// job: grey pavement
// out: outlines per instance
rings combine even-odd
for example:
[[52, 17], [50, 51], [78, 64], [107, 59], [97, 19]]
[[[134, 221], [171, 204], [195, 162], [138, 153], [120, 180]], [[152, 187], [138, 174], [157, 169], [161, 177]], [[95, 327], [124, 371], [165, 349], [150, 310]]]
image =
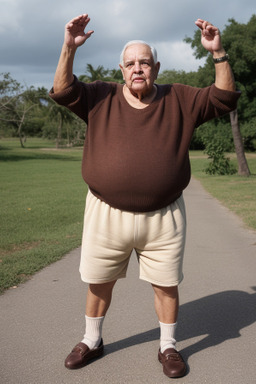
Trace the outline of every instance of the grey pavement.
[[184, 263], [184, 280], [180, 286], [180, 308], [178, 332], [178, 347], [189, 366], [189, 372], [184, 378], [170, 379], [163, 375], [161, 366], [157, 359], [159, 340], [158, 322], [153, 308], [153, 292], [149, 283], [138, 280], [138, 267], [135, 255], [131, 259], [127, 278], [119, 281], [115, 287], [112, 303], [104, 323], [104, 335], [105, 353], [104, 357], [79, 370], [70, 371], [65, 368], [63, 362], [70, 350], [81, 338], [84, 332], [84, 313], [86, 284], [81, 282], [78, 270], [80, 249], [76, 249], [61, 260], [39, 272], [28, 282], [15, 289], [10, 289], [0, 297], [1, 318], [0, 329], [1, 341], [0, 380], [1, 384], [64, 384], [79, 383], [102, 384], [140, 383], [154, 384], [171, 382], [189, 384], [252, 384], [256, 382], [256, 243], [256, 233], [245, 228], [241, 220], [225, 208], [220, 203], [205, 192], [198, 181], [193, 180], [185, 192], [188, 221], [188, 230], [186, 251]]

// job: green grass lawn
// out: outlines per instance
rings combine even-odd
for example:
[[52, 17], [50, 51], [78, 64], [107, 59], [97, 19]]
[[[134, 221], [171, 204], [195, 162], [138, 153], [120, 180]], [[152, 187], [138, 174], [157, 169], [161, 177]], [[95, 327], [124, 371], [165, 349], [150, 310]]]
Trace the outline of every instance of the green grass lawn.
[[64, 254], [80, 245], [81, 239], [84, 205], [87, 189], [81, 177], [81, 167], [82, 149], [56, 151], [52, 143], [34, 139], [28, 141], [26, 149], [21, 149], [17, 141], [0, 140], [0, 174], [1, 178], [0, 193], [0, 224], [1, 228], [0, 235], [0, 291], [25, 281], [28, 277], [45, 266], [61, 258]]
[[[53, 142], [40, 139], [28, 139], [25, 150], [21, 148], [17, 139], [10, 140], [4, 139], [0, 141], [0, 200], [0, 292], [27, 280], [33, 274], [49, 264], [59, 259], [68, 252], [81, 245], [82, 226], [85, 200], [87, 189], [81, 175], [81, 166], [82, 152], [81, 148], [56, 150]], [[208, 160], [203, 153], [191, 152], [191, 158], [193, 175], [200, 180], [205, 188], [227, 206], [241, 216], [248, 227], [256, 229], [256, 155], [247, 155], [253, 177], [243, 178], [235, 175], [231, 176], [208, 176], [203, 172]]]

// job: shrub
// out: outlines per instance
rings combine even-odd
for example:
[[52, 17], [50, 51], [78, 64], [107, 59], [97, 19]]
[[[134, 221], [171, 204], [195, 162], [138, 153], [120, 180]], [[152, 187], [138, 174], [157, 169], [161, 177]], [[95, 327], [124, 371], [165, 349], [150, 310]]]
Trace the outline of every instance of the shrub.
[[206, 145], [217, 139], [222, 145], [224, 152], [234, 152], [234, 145], [231, 127], [230, 122], [226, 122], [224, 118], [223, 118], [219, 120], [216, 119], [206, 123], [197, 128], [193, 137], [190, 148], [195, 150], [200, 149], [204, 149], [208, 146]]
[[205, 151], [208, 156], [212, 160], [208, 166], [205, 170], [206, 173], [212, 175], [228, 175], [233, 174], [237, 172], [235, 167], [230, 163], [230, 159], [225, 157], [223, 145], [217, 140], [211, 142], [207, 144], [206, 149]]

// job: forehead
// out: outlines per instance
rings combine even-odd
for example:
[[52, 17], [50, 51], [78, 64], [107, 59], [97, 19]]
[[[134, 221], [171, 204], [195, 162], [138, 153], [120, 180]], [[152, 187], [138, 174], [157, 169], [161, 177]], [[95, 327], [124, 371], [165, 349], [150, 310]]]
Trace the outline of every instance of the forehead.
[[137, 43], [127, 47], [124, 53], [124, 61], [131, 60], [138, 58], [138, 59], [143, 58], [153, 59], [151, 50], [149, 46], [144, 44]]

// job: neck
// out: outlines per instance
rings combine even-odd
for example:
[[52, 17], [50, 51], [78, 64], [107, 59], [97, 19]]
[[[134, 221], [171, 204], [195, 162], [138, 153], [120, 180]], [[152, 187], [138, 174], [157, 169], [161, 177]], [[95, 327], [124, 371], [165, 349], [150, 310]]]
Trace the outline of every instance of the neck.
[[136, 92], [126, 86], [126, 83], [124, 86], [124, 94], [127, 100], [129, 100], [133, 99], [134, 101], [138, 101], [144, 104], [148, 104], [147, 105], [151, 103], [155, 97], [157, 92], [157, 88], [156, 85], [153, 85], [153, 87], [150, 91], [146, 93], [140, 92]]

